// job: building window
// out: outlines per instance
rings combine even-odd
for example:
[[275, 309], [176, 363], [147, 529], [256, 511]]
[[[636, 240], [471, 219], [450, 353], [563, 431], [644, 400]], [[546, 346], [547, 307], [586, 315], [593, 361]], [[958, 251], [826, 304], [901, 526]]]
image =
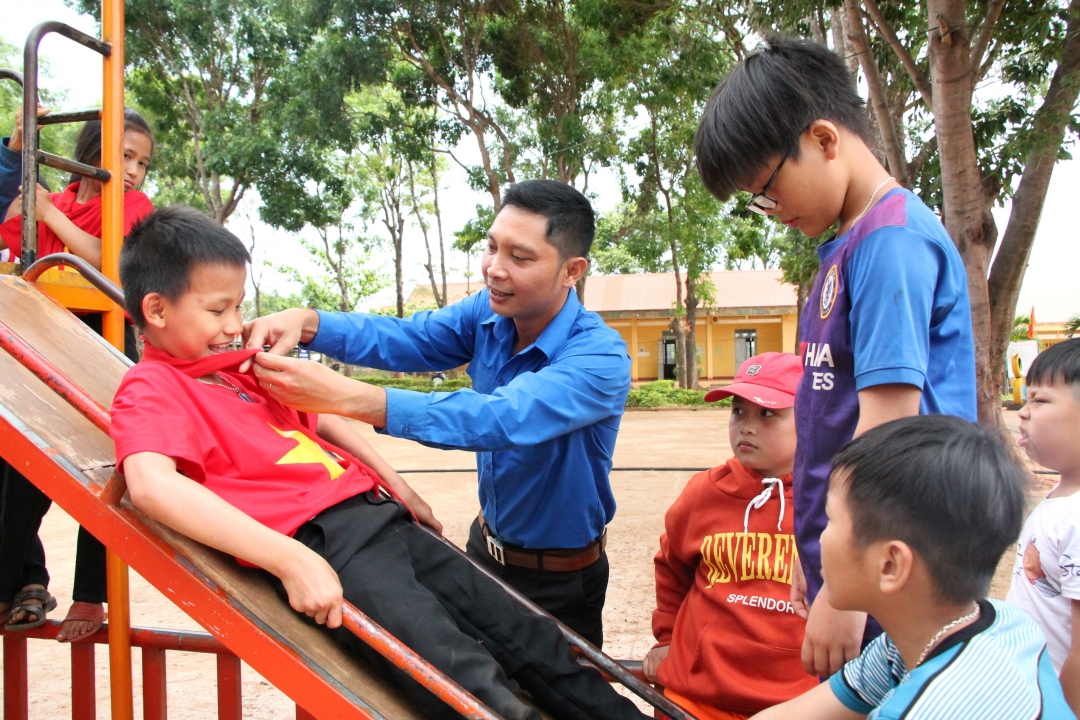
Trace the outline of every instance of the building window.
[[737, 329], [735, 332], [735, 367], [736, 373], [743, 362], [747, 359], [757, 354], [757, 332], [753, 329]]

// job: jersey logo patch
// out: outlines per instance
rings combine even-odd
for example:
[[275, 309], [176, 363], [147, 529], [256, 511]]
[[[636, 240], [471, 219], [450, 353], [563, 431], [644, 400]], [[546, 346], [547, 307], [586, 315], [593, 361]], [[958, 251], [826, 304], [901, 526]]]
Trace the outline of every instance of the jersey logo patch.
[[829, 270], [823, 283], [821, 292], [820, 303], [820, 318], [824, 320], [828, 318], [834, 306], [837, 297], [838, 275], [837, 265], [834, 264]]

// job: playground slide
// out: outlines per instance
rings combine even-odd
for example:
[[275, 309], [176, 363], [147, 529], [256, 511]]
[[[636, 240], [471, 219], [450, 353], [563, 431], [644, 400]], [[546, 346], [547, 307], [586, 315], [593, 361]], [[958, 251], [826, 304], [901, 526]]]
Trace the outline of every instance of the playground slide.
[[[114, 471], [114, 453], [111, 439], [55, 391], [7, 352], [0, 352], [0, 454], [147, 580], [231, 650], [315, 717], [404, 719], [421, 717], [397, 688], [376, 675], [370, 667], [340, 650], [322, 630], [305, 622], [278, 598], [259, 572], [241, 567], [232, 559], [147, 520], [124, 499], [113, 505], [104, 491]], [[0, 275], [0, 318], [12, 333], [45, 358], [106, 409], [130, 362], [77, 319], [20, 278]]]

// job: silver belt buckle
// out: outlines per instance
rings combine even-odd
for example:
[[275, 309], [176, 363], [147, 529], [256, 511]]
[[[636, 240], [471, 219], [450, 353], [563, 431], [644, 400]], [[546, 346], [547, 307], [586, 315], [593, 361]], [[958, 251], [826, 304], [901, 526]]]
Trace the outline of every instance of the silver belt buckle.
[[492, 534], [486, 534], [486, 546], [489, 553], [498, 563], [505, 566], [504, 546], [498, 538]]

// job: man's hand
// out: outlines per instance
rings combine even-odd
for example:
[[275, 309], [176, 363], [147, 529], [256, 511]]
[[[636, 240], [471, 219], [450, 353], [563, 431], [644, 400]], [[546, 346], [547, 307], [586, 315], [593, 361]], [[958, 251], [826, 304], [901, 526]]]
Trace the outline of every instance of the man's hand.
[[325, 624], [329, 629], [341, 626], [342, 616], [343, 592], [338, 575], [323, 558], [297, 541], [295, 551], [280, 568], [275, 568], [274, 572], [282, 582], [287, 592], [290, 605], [295, 611], [306, 614], [320, 624]]
[[352, 418], [380, 428], [386, 425], [387, 404], [386, 393], [383, 388], [345, 378], [329, 368], [319, 363], [280, 356], [263, 352], [255, 356], [254, 374], [271, 397], [289, 407], [302, 412], [339, 415]]
[[[269, 352], [278, 355], [287, 355], [300, 343], [310, 342], [318, 331], [319, 323], [319, 314], [313, 310], [294, 308], [262, 317], [244, 324], [242, 334], [245, 348], [262, 348], [267, 345], [271, 346]], [[239, 372], [247, 372], [252, 364], [249, 359], [240, 366]]]
[[[8, 145], [9, 149], [16, 152], [21, 151], [22, 147], [23, 127], [23, 106], [19, 105], [15, 112], [15, 127], [9, 138]], [[40, 118], [47, 114], [51, 111], [40, 104], [37, 105], [37, 117]]]
[[807, 590], [808, 588], [801, 562], [796, 562], [793, 569], [793, 576], [790, 591], [790, 599], [795, 613], [800, 617], [804, 619], [809, 617], [810, 606], [807, 601]]
[[808, 674], [827, 677], [839, 671], [845, 663], [859, 656], [867, 617], [867, 613], [835, 610], [828, 602], [827, 586], [823, 586], [809, 611], [801, 655], [804, 668]]
[[287, 406], [302, 412], [344, 414], [342, 406], [337, 400], [347, 394], [357, 383], [342, 376], [330, 368], [320, 363], [260, 352], [255, 356], [254, 374], [263, 388], [267, 389], [270, 396]]
[[652, 682], [657, 682], [657, 675], [658, 669], [663, 660], [668, 656], [670, 649], [670, 645], [665, 645], [654, 648], [648, 652], [642, 663], [642, 670], [644, 675]]

